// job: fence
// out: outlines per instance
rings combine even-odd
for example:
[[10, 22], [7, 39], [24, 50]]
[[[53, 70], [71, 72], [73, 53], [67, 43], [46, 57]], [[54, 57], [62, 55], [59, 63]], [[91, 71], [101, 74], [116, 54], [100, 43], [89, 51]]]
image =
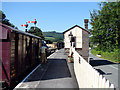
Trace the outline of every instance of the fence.
[[114, 88], [114, 85], [109, 82], [109, 80], [106, 80], [105, 77], [104, 77], [97, 72], [99, 71], [97, 71], [87, 62], [85, 61], [87, 60], [85, 60], [76, 52], [74, 48], [72, 48], [73, 55], [74, 59], [74, 69], [76, 77], [78, 82], [79, 88]]

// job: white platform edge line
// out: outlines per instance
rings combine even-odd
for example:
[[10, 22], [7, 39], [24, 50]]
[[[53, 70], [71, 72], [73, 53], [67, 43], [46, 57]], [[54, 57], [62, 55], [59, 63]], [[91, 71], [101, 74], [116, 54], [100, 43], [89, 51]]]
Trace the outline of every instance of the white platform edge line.
[[48, 59], [54, 55], [55, 53], [55, 52], [59, 52], [57, 51], [55, 51], [54, 53], [47, 57], [47, 59]]
[[[19, 88], [26, 79], [38, 68], [41, 64], [39, 64], [31, 73], [24, 78], [25, 79], [21, 81], [14, 89], [17, 88]], [[52, 56], [54, 55], [54, 53], [49, 56], [46, 58], [48, 59]]]
[[24, 78], [25, 79], [21, 81], [14, 89], [17, 88], [19, 88], [24, 81], [37, 69], [41, 64], [39, 64], [35, 69]]
[[118, 70], [118, 68], [111, 65], [109, 66], [111, 67]]

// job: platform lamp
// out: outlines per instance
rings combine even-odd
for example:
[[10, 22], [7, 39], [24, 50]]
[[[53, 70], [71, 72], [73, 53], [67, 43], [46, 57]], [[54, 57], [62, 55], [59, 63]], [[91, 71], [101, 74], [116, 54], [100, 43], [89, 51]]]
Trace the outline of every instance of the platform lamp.
[[72, 47], [72, 39], [73, 35], [71, 31], [69, 35], [68, 35], [70, 39], [70, 43]]
[[73, 55], [72, 54], [72, 49], [71, 51], [72, 47], [72, 39], [73, 35], [71, 31], [70, 34], [68, 36], [70, 40], [70, 51], [69, 56]]

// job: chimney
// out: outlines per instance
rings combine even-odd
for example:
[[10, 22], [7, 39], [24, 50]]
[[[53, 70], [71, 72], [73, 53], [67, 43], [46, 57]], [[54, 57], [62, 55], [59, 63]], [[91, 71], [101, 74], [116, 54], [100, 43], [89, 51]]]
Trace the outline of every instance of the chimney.
[[85, 27], [85, 29], [89, 30], [88, 29], [88, 24], [89, 20], [88, 19], [84, 19]]

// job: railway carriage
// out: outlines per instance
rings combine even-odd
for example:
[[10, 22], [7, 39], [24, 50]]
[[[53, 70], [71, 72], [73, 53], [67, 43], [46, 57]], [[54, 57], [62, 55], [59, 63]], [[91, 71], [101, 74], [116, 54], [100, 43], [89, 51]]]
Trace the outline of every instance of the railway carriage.
[[[40, 37], [33, 35], [32, 34], [21, 31], [8, 26], [1, 23], [0, 24], [0, 82], [5, 83], [6, 83], [5, 85], [11, 86], [10, 85], [12, 80], [17, 78], [29, 69], [36, 65], [40, 63], [40, 49], [42, 41], [42, 39]], [[2, 85], [4, 86], [4, 84]]]
[[64, 48], [64, 43], [59, 41], [58, 43], [57, 41], [57, 46], [58, 50]]

